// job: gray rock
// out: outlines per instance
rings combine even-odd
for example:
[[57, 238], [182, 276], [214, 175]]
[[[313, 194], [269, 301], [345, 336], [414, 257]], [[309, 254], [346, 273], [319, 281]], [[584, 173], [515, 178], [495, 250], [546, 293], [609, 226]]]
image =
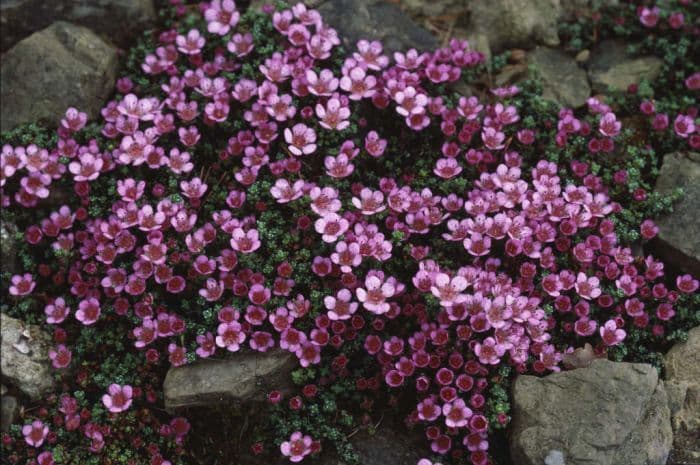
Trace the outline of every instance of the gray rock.
[[230, 402], [241, 405], [248, 402], [263, 401], [267, 393], [273, 390], [288, 391], [291, 387], [290, 372], [299, 365], [296, 359], [291, 353], [281, 351], [272, 351], [265, 353], [236, 353], [228, 360], [200, 360], [188, 365], [170, 369], [167, 374], [163, 386], [166, 410], [207, 405], [214, 405], [224, 402]]
[[120, 46], [124, 47], [139, 34], [155, 21], [156, 16], [153, 0], [50, 0], [1, 0], [0, 5], [0, 25], [3, 31], [0, 40], [0, 47], [4, 52], [20, 40], [58, 20], [63, 20], [88, 27], [98, 34], [102, 35]]
[[663, 64], [662, 60], [654, 56], [632, 57], [627, 53], [625, 44], [618, 41], [604, 41], [592, 52], [589, 64], [589, 76], [594, 92], [606, 92], [610, 89], [620, 91], [626, 91], [631, 84], [637, 84], [644, 80], [652, 81], [660, 74]]
[[15, 274], [19, 270], [18, 266], [17, 251], [17, 245], [15, 240], [15, 236], [17, 229], [15, 225], [9, 222], [0, 219], [0, 271]]
[[679, 461], [690, 461], [700, 459], [700, 405], [700, 326], [689, 331], [687, 342], [676, 344], [667, 354], [665, 358], [666, 384], [668, 390], [672, 417], [672, 425], [674, 432], [674, 460]]
[[35, 401], [51, 391], [54, 385], [48, 353], [52, 341], [51, 336], [44, 332], [39, 326], [28, 324], [4, 314], [0, 314], [1, 356], [0, 364], [2, 379], [15, 386], [24, 394]]
[[577, 108], [584, 105], [590, 94], [590, 88], [585, 71], [579, 68], [575, 60], [560, 50], [544, 47], [537, 47], [527, 56], [528, 64], [534, 68], [541, 79], [543, 84], [543, 97], [564, 107]]
[[662, 257], [669, 263], [696, 276], [700, 276], [700, 224], [697, 220], [697, 216], [700, 209], [700, 153], [690, 152], [676, 152], [665, 155], [656, 185], [655, 190], [663, 194], [670, 193], [679, 187], [683, 189], [684, 193], [680, 201], [674, 204], [672, 213], [656, 219], [659, 229], [659, 233], [653, 244], [655, 253]]
[[561, 453], [567, 465], [664, 465], [669, 455], [672, 439], [668, 399], [663, 383], [652, 366], [644, 364], [617, 363], [602, 359], [593, 361], [589, 367], [550, 375], [545, 377], [521, 376], [516, 379], [513, 391], [513, 419], [511, 435], [511, 453], [515, 464], [522, 465], [540, 465], [557, 451]]
[[8, 431], [10, 426], [15, 420], [19, 414], [20, 406], [19, 402], [16, 397], [9, 395], [3, 395], [1, 400], [0, 411], [0, 431], [4, 432]]
[[619, 7], [620, 1], [618, 0], [561, 0], [561, 14], [560, 19], [564, 21], [571, 21], [580, 16], [589, 16], [593, 10], [600, 11], [606, 9]]
[[537, 44], [542, 44], [554, 46], [559, 44], [557, 21], [561, 11], [560, 0], [473, 0], [468, 3], [470, 11], [469, 29], [485, 34], [488, 38], [492, 51], [497, 52], [509, 47], [529, 48]]
[[3, 103], [0, 115], [0, 130], [7, 131], [22, 123], [34, 121], [56, 126], [68, 107], [73, 106], [88, 113], [89, 118], [96, 118], [104, 101], [113, 89], [117, 70], [117, 50], [87, 28], [64, 22], [56, 22], [49, 27], [33, 34], [20, 42], [3, 55], [0, 72], [0, 95]]
[[415, 48], [421, 51], [432, 50], [439, 46], [436, 38], [429, 32], [418, 25], [397, 6], [382, 0], [325, 0], [317, 7], [325, 22], [337, 29], [344, 46], [349, 49], [355, 50], [357, 41], [361, 39], [375, 39], [381, 41], [386, 52]]

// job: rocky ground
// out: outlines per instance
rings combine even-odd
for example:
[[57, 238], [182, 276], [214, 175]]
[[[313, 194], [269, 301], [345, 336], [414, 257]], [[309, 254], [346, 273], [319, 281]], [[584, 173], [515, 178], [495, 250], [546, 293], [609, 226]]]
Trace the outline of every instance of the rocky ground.
[[[550, 464], [651, 465], [700, 463], [700, 328], [694, 329], [685, 343], [679, 344], [667, 354], [663, 378], [650, 365], [618, 363], [603, 360], [587, 361], [577, 369], [543, 377], [521, 376], [513, 388], [514, 419], [509, 437], [512, 462], [519, 465]], [[592, 3], [586, 0], [399, 0], [309, 0], [350, 44], [362, 36], [382, 39], [389, 50], [413, 47], [427, 50], [453, 37], [466, 38], [488, 57], [510, 50], [511, 60], [500, 73], [483, 77], [497, 86], [514, 83], [535, 72], [542, 78], [545, 98], [574, 109], [583, 105], [588, 97], [612, 88], [624, 89], [643, 78], [653, 80], [661, 69], [659, 57], [627, 57], [624, 42], [606, 43], [573, 56], [558, 47], [557, 23]], [[0, 22], [3, 28], [0, 97], [2, 104], [1, 125], [3, 132], [28, 121], [55, 124], [68, 106], [78, 107], [94, 118], [114, 88], [122, 48], [156, 19], [154, 4], [147, 0], [74, 2], [70, 1], [3, 0], [0, 4]], [[262, 392], [285, 388], [290, 366], [289, 356], [272, 353], [170, 369], [164, 387], [166, 408], [173, 410], [235, 402], [241, 410], [252, 409]], [[660, 233], [653, 252], [680, 269], [700, 276], [700, 153], [668, 153], [664, 158], [656, 190], [663, 192], [683, 186], [686, 194], [671, 215], [658, 219]], [[53, 385], [47, 353], [49, 336], [36, 327], [2, 315], [2, 430], [6, 429], [26, 403], [49, 392]], [[387, 418], [370, 438], [361, 433], [352, 439], [366, 465], [415, 465], [421, 444]], [[2, 221], [2, 267], [20, 271], [10, 238], [14, 225]], [[324, 464], [337, 464], [330, 457]], [[478, 86], [466, 90], [478, 93]]]

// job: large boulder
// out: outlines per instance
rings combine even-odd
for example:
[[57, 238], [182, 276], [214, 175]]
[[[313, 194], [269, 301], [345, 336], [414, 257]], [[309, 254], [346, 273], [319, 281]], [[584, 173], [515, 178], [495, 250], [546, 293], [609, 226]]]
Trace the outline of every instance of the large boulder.
[[64, 22], [56, 22], [49, 27], [33, 34], [16, 45], [3, 56], [0, 68], [0, 93], [2, 104], [0, 116], [0, 130], [7, 131], [22, 123], [35, 122], [56, 126], [67, 108], [72, 106], [88, 113], [89, 118], [96, 118], [103, 103], [113, 89], [117, 70], [117, 50], [87, 28]]
[[672, 417], [672, 425], [674, 432], [674, 447], [673, 458], [679, 462], [695, 462], [700, 461], [700, 327], [696, 327], [690, 331], [686, 342], [676, 344], [667, 354], [665, 358], [666, 384], [668, 390]]
[[549, 375], [545, 377], [521, 376], [516, 379], [513, 392], [513, 415], [511, 449], [513, 461], [519, 465], [539, 465], [559, 457], [568, 465], [665, 465], [669, 454], [672, 438], [667, 392], [654, 367], [644, 364], [617, 363], [601, 359], [593, 361], [589, 367]]
[[291, 389], [290, 373], [299, 363], [291, 353], [282, 351], [272, 351], [265, 353], [236, 353], [232, 358], [225, 360], [199, 360], [191, 364], [170, 369], [167, 374], [163, 386], [166, 410], [199, 406], [208, 406], [228, 402], [241, 405], [245, 403], [264, 400], [267, 393], [272, 390], [287, 391]]
[[653, 81], [661, 72], [664, 61], [654, 56], [646, 56], [636, 57], [630, 56], [627, 52], [625, 43], [618, 41], [608, 40], [601, 43], [592, 51], [589, 63], [589, 78], [594, 92], [606, 92], [610, 89], [614, 91], [626, 91], [631, 84], [639, 84], [642, 80]]
[[537, 47], [527, 55], [528, 64], [535, 69], [543, 84], [543, 97], [562, 106], [570, 108], [577, 108], [585, 104], [587, 99], [590, 95], [590, 88], [585, 71], [578, 66], [574, 58], [559, 50], [546, 47]]
[[25, 324], [20, 320], [11, 317], [2, 313], [0, 317], [0, 333], [1, 337], [0, 350], [0, 363], [2, 379], [13, 385], [24, 394], [33, 400], [39, 399], [52, 390], [54, 385], [48, 353], [52, 340], [50, 335], [45, 332], [38, 326]]
[[0, 5], [0, 25], [4, 33], [0, 36], [0, 50], [5, 51], [20, 40], [58, 20], [63, 20], [88, 27], [122, 47], [128, 46], [129, 42], [155, 21], [156, 16], [153, 0], [50, 0], [1, 0]]
[[469, 28], [487, 36], [492, 51], [497, 52], [509, 47], [529, 48], [537, 44], [555, 46], [559, 44], [557, 24], [561, 9], [559, 0], [473, 0], [467, 3], [470, 11]]
[[344, 46], [349, 49], [355, 50], [357, 41], [361, 39], [374, 40], [380, 40], [384, 46], [385, 52], [390, 52], [415, 48], [422, 51], [431, 50], [439, 46], [436, 38], [429, 32], [415, 23], [412, 19], [397, 6], [383, 0], [324, 0], [312, 2], [321, 5], [317, 7], [325, 22], [337, 29]]
[[655, 254], [661, 256], [670, 264], [700, 277], [700, 222], [696, 219], [700, 210], [700, 153], [692, 152], [674, 152], [664, 156], [662, 165], [655, 189], [659, 193], [668, 194], [679, 188], [683, 189], [683, 197], [673, 205], [673, 212], [656, 220], [659, 230], [658, 237], [653, 243]]

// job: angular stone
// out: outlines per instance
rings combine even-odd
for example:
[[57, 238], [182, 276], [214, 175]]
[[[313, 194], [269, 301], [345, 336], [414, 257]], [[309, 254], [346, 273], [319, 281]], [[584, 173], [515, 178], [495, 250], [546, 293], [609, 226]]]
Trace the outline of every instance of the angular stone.
[[214, 405], [225, 402], [233, 402], [240, 405], [249, 402], [264, 400], [266, 393], [272, 390], [288, 391], [291, 387], [290, 372], [299, 365], [296, 359], [291, 353], [281, 351], [273, 351], [265, 353], [237, 353], [229, 360], [199, 360], [191, 364], [170, 369], [167, 374], [163, 386], [166, 409], [170, 410], [197, 406]]
[[593, 361], [589, 367], [550, 375], [545, 377], [521, 376], [516, 379], [513, 391], [513, 419], [511, 435], [511, 453], [515, 464], [522, 465], [542, 465], [546, 458], [561, 454], [567, 465], [664, 465], [668, 457], [672, 440], [668, 399], [663, 383], [652, 366], [644, 364], [617, 363], [602, 359]]
[[528, 64], [535, 68], [543, 84], [543, 98], [555, 102], [561, 106], [574, 109], [584, 105], [590, 94], [590, 88], [585, 71], [578, 66], [575, 60], [565, 53], [559, 50], [545, 47], [537, 47], [527, 56]]
[[674, 432], [674, 459], [678, 461], [700, 460], [700, 326], [689, 331], [687, 342], [676, 344], [667, 354], [665, 358], [666, 384], [668, 388], [672, 418], [672, 425]]
[[412, 19], [397, 6], [383, 0], [325, 0], [317, 7], [325, 22], [337, 29], [344, 46], [350, 50], [355, 50], [357, 41], [361, 39], [373, 40], [379, 40], [383, 43], [385, 53], [413, 48], [423, 51], [435, 49], [439, 46], [437, 40], [430, 32], [416, 24]]
[[3, 55], [0, 70], [0, 93], [2, 104], [0, 116], [0, 130], [7, 131], [22, 123], [35, 122], [56, 126], [67, 108], [72, 106], [88, 113], [89, 118], [96, 118], [104, 101], [113, 89], [117, 70], [117, 50], [87, 28], [64, 22], [56, 22], [49, 27], [33, 34], [20, 42]]
[[643, 79], [651, 82], [660, 74], [663, 64], [662, 60], [654, 56], [630, 57], [626, 50], [626, 44], [619, 41], [603, 41], [591, 54], [589, 65], [589, 78], [594, 92], [606, 92], [610, 89], [620, 91], [626, 91], [631, 84], [639, 84]]
[[654, 248], [654, 253], [662, 257], [671, 265], [696, 276], [700, 276], [700, 223], [697, 219], [700, 211], [700, 153], [692, 152], [674, 152], [664, 156], [663, 162], [656, 185], [655, 190], [663, 194], [668, 194], [680, 187], [685, 192], [679, 202], [673, 204], [673, 212], [656, 219], [659, 230], [658, 236], [652, 244]]
[[63, 20], [88, 27], [120, 46], [124, 47], [139, 34], [155, 21], [156, 16], [153, 0], [34, 0], [1, 0], [0, 5], [0, 22], [3, 32], [0, 39], [0, 48], [5, 51], [20, 40], [58, 20]]
[[25, 324], [18, 319], [13, 318], [3, 313], [0, 317], [1, 353], [1, 369], [2, 379], [15, 386], [26, 395], [32, 399], [37, 400], [52, 390], [54, 383], [51, 371], [52, 370], [48, 356], [48, 352], [53, 339], [38, 326]]
[[1, 400], [0, 411], [0, 431], [4, 432], [8, 431], [10, 426], [15, 420], [19, 414], [20, 405], [16, 397], [9, 395], [3, 395]]
[[510, 47], [518, 47], [529, 48], [536, 44], [542, 44], [554, 46], [559, 44], [557, 20], [560, 14], [560, 0], [473, 0], [467, 3], [470, 10], [469, 29], [482, 33], [488, 37], [492, 52], [498, 52]]

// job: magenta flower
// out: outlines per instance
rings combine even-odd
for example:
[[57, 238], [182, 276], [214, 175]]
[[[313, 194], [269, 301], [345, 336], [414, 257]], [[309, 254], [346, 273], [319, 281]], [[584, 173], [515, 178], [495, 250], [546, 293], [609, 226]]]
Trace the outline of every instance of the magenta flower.
[[587, 300], [595, 299], [600, 296], [602, 291], [599, 286], [599, 279], [596, 277], [587, 277], [585, 273], [579, 272], [576, 279], [575, 288], [580, 297]]
[[674, 131], [678, 136], [683, 138], [687, 138], [696, 131], [696, 127], [693, 118], [689, 116], [680, 114], [678, 115], [674, 121]]
[[241, 344], [246, 340], [246, 334], [242, 329], [241, 324], [236, 321], [232, 321], [227, 323], [221, 323], [217, 328], [217, 335], [215, 340], [218, 347], [226, 348], [229, 352], [235, 352], [239, 350]]
[[348, 289], [342, 289], [337, 292], [336, 297], [330, 296], [326, 296], [324, 299], [325, 306], [328, 310], [328, 318], [333, 321], [348, 320], [356, 311], [359, 305], [355, 302], [351, 302], [352, 294]]
[[102, 401], [105, 407], [112, 413], [119, 413], [128, 410], [132, 403], [133, 391], [132, 387], [129, 385], [125, 385], [111, 384], [108, 388], [108, 392], [102, 396]]
[[604, 343], [608, 346], [613, 346], [618, 344], [624, 340], [626, 336], [626, 332], [622, 329], [618, 328], [617, 324], [615, 320], [608, 320], [599, 330], [601, 337]]
[[46, 306], [45, 309], [45, 313], [47, 317], [46, 322], [49, 324], [59, 324], [63, 322], [70, 313], [70, 309], [66, 305], [64, 299], [58, 296], [53, 303]]
[[283, 455], [290, 458], [288, 459], [292, 462], [299, 462], [303, 460], [305, 456], [309, 455], [311, 453], [313, 440], [310, 435], [302, 435], [304, 434], [296, 430], [290, 437], [289, 441], [286, 441], [281, 444], [280, 449]]
[[41, 447], [41, 446], [49, 433], [49, 427], [40, 420], [35, 420], [30, 424], [22, 426], [22, 433], [24, 436], [25, 442], [30, 446], [37, 448]]
[[32, 275], [28, 273], [23, 274], [25, 275], [13, 275], [11, 279], [11, 284], [9, 290], [10, 295], [17, 296], [23, 296], [31, 294], [36, 286], [36, 282], [34, 280]]
[[84, 325], [88, 326], [94, 324], [99, 318], [101, 314], [101, 309], [100, 302], [96, 299], [91, 297], [87, 299], [82, 300], [79, 304], [78, 309], [75, 314], [76, 319]]
[[460, 398], [451, 403], [445, 403], [442, 408], [442, 413], [445, 417], [445, 423], [447, 427], [454, 428], [460, 428], [466, 426], [470, 417], [472, 416], [472, 410], [467, 407], [463, 399]]
[[639, 15], [640, 22], [646, 27], [651, 28], [655, 27], [657, 25], [659, 18], [660, 9], [656, 6], [651, 8], [643, 7]]
[[318, 219], [314, 224], [316, 232], [322, 235], [322, 240], [325, 242], [330, 243], [334, 242], [349, 229], [349, 221], [335, 213], [330, 213]]
[[72, 354], [70, 350], [63, 344], [59, 344], [55, 349], [50, 349], [48, 353], [49, 358], [52, 362], [53, 367], [57, 369], [62, 369], [67, 367], [70, 363], [72, 358]]

